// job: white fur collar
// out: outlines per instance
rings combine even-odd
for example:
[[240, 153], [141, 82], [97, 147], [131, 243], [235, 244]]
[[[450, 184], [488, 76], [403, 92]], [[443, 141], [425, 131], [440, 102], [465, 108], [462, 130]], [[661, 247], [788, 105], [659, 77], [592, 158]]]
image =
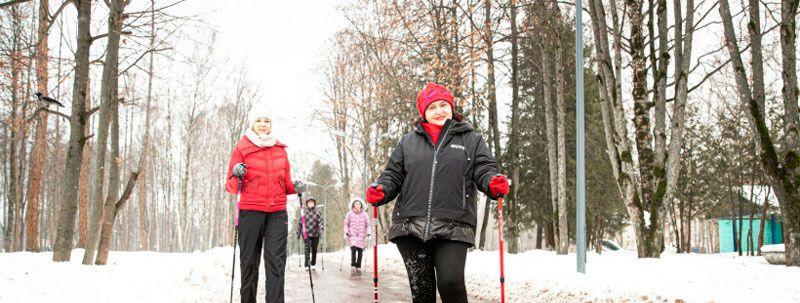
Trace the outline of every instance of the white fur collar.
[[248, 129], [245, 134], [252, 143], [259, 147], [269, 147], [273, 146], [277, 143], [277, 139], [269, 134], [263, 135], [259, 135], [255, 133], [252, 129]]

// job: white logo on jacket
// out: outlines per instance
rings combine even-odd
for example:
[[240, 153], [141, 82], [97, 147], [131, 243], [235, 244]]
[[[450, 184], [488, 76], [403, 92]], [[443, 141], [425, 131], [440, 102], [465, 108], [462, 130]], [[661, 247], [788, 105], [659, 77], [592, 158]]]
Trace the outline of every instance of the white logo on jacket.
[[456, 144], [452, 144], [451, 143], [450, 148], [465, 150], [467, 149], [464, 146]]

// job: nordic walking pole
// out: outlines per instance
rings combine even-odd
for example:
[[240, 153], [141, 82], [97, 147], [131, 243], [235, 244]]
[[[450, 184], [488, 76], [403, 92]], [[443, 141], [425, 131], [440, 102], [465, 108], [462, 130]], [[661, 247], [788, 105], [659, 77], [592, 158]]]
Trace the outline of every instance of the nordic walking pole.
[[378, 224], [377, 220], [378, 208], [377, 206], [373, 206], [373, 222], [375, 235], [373, 249], [373, 256], [374, 262], [373, 271], [374, 293], [374, 302], [377, 303], [378, 301], [378, 245], [377, 247], [378, 239]]
[[505, 303], [505, 291], [504, 284], [505, 280], [504, 275], [504, 251], [503, 228], [503, 209], [502, 207], [503, 199], [504, 198], [500, 197], [497, 199], [498, 203], [498, 224], [499, 244], [500, 282], [500, 302]]
[[[302, 198], [302, 194], [297, 194], [300, 199], [300, 211], [301, 229], [305, 250], [305, 257], [310, 259], [310, 248], [308, 244], [308, 233], [306, 227], [306, 222], [303, 209], [304, 210]], [[306, 265], [309, 276], [310, 285], [312, 297], [312, 302], [315, 302], [315, 298], [314, 291], [312, 274], [311, 273], [310, 262], [307, 262]]]
[[233, 252], [232, 272], [231, 277], [231, 283], [230, 302], [232, 303], [234, 287], [234, 283], [236, 247], [238, 239], [238, 227], [239, 209], [239, 205], [241, 193], [242, 185], [242, 177], [238, 177], [237, 197], [237, 201], [234, 220], [234, 231]]

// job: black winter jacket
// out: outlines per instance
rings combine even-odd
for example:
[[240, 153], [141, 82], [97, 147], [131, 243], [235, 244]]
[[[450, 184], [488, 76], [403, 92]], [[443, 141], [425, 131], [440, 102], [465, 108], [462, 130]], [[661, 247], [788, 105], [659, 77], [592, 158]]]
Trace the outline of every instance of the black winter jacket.
[[397, 198], [397, 202], [392, 213], [392, 224], [389, 235], [390, 240], [409, 235], [425, 241], [433, 239], [444, 239], [464, 242], [474, 246], [476, 221], [477, 221], [476, 189], [488, 195], [490, 179], [498, 173], [498, 166], [481, 136], [477, 134], [469, 123], [449, 120], [443, 126], [437, 145], [433, 145], [430, 137], [420, 124], [416, 124], [416, 130], [403, 136], [394, 150], [384, 171], [376, 182], [384, 187], [385, 199], [377, 205], [385, 204]]

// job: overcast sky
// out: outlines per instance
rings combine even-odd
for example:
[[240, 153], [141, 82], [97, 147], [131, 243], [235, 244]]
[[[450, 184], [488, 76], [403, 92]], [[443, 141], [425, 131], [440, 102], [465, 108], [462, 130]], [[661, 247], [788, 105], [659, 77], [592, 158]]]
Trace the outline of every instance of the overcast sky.
[[[308, 164], [318, 157], [329, 163], [335, 163], [335, 154], [333, 144], [321, 125], [314, 125], [311, 117], [313, 110], [322, 108], [323, 104], [319, 85], [323, 80], [314, 70], [326, 50], [326, 44], [336, 31], [345, 27], [347, 22], [337, 7], [344, 2], [327, 0], [293, 1], [265, 1], [243, 0], [217, 1], [213, 0], [191, 0], [186, 3], [188, 10], [204, 14], [201, 18], [219, 32], [217, 53], [230, 58], [232, 62], [245, 62], [254, 81], [260, 84], [262, 99], [274, 114], [274, 133], [290, 147], [289, 152], [294, 162], [301, 159]], [[717, 47], [721, 41], [720, 34], [714, 29], [698, 32], [695, 38], [694, 59], [712, 46]], [[505, 122], [510, 93], [503, 70], [498, 68], [498, 104], [500, 121]], [[591, 30], [586, 26], [589, 17], [584, 14], [584, 35], [590, 38]], [[505, 44], [498, 44], [498, 52], [502, 54]], [[699, 98], [705, 102], [714, 102], [705, 98]], [[309, 169], [296, 167], [300, 172]]]
[[219, 31], [219, 46], [217, 53], [230, 57], [231, 61], [246, 62], [253, 80], [261, 85], [262, 99], [273, 113], [275, 135], [290, 147], [289, 152], [293, 158], [313, 159], [317, 157], [332, 161], [336, 158], [330, 137], [323, 133], [321, 125], [312, 125], [311, 112], [322, 107], [322, 97], [319, 88], [320, 78], [314, 71], [328, 40], [336, 31], [344, 26], [346, 21], [336, 7], [338, 2], [329, 0], [297, 1], [260, 1], [244, 0], [228, 1], [195, 0], [188, 2], [195, 10], [209, 12], [201, 18]]

